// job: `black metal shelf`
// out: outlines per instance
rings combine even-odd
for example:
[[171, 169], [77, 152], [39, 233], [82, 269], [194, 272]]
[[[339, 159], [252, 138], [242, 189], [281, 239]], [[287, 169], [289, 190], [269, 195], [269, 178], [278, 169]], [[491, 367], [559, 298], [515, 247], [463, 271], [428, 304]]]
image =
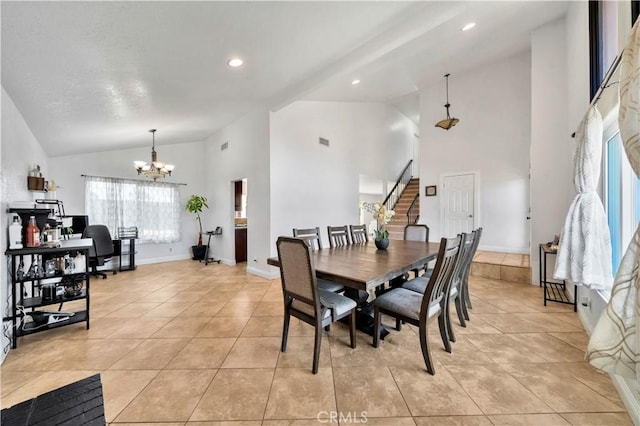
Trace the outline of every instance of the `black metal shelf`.
[[[88, 253], [93, 244], [92, 239], [78, 239], [74, 240], [61, 240], [59, 247], [39, 247], [7, 250], [5, 254], [10, 258], [9, 292], [11, 297], [11, 316], [3, 318], [3, 322], [8, 321], [12, 322], [13, 335], [11, 338], [12, 348], [17, 348], [18, 337], [81, 322], [86, 322], [86, 329], [89, 329], [90, 289], [90, 281]], [[38, 261], [42, 264], [44, 259], [68, 255], [79, 252], [85, 255], [85, 272], [76, 272], [69, 274], [58, 273], [50, 276], [30, 277], [22, 277], [18, 281], [17, 276], [18, 264], [31, 263]], [[27, 323], [27, 327], [33, 325], [33, 329], [24, 330], [18, 322], [39, 307], [54, 305], [61, 305], [57, 310], [61, 310], [64, 303], [78, 300], [84, 300], [84, 310], [73, 312], [73, 316], [66, 320], [36, 327], [31, 323]], [[83, 287], [76, 296], [66, 296], [56, 297], [49, 300], [42, 300], [44, 282], [50, 280], [58, 287], [74, 287], [82, 282]], [[31, 289], [31, 297], [25, 297], [29, 285]], [[39, 292], [34, 291], [39, 288]]]
[[557, 249], [553, 248], [547, 244], [539, 244], [539, 272], [540, 286], [543, 286], [544, 298], [544, 306], [547, 306], [548, 301], [559, 303], [572, 305], [575, 313], [577, 310], [577, 286], [574, 286], [574, 301], [571, 302], [566, 293], [566, 282], [547, 281], [547, 255], [557, 255]]
[[75, 312], [73, 316], [69, 317], [69, 320], [58, 322], [53, 324], [43, 325], [39, 327], [32, 329], [26, 329], [26, 330], [21, 327], [15, 331], [18, 337], [36, 333], [42, 331], [49, 330], [77, 323], [88, 321], [88, 311], [79, 311]]
[[67, 277], [71, 278], [75, 281], [80, 281], [75, 279], [80, 277], [84, 278], [86, 276], [86, 272], [79, 272], [81, 273], [63, 274], [57, 274], [50, 276], [35, 277], [29, 278], [31, 277], [26, 277], [20, 280], [16, 279], [15, 283], [38, 282], [44, 280], [54, 279], [59, 278], [63, 278], [63, 279]]
[[51, 305], [63, 303], [78, 300], [85, 299], [87, 295], [86, 294], [86, 289], [82, 289], [79, 295], [69, 297], [65, 296], [49, 300], [43, 301], [41, 297], [24, 298], [24, 299], [17, 303], [25, 308], [34, 308]]

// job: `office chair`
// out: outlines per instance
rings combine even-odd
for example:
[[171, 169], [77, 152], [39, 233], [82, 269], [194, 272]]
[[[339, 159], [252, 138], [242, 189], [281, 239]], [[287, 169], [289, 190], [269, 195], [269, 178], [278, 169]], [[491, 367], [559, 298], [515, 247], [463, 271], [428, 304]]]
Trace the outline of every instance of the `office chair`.
[[[84, 230], [82, 234], [82, 238], [93, 238], [93, 247], [89, 249], [89, 265], [91, 269], [91, 275], [95, 276], [100, 275], [104, 280], [108, 276], [105, 272], [97, 270], [97, 267], [102, 265], [111, 260], [111, 257], [114, 253], [113, 242], [108, 228], [104, 225], [89, 225]], [[115, 276], [116, 270], [110, 270]]]

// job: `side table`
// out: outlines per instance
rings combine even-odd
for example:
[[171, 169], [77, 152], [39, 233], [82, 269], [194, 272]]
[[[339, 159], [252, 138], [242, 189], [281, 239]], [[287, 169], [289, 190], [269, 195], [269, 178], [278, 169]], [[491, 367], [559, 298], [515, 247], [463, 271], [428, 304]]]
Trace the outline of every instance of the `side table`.
[[572, 303], [565, 293], [566, 289], [566, 281], [558, 282], [547, 280], [547, 255], [557, 255], [557, 250], [544, 243], [539, 245], [539, 268], [540, 286], [544, 286], [544, 306], [547, 306], [547, 301], [548, 301], [572, 305], [574, 312], [577, 312], [577, 290], [578, 286], [574, 286], [574, 300]]

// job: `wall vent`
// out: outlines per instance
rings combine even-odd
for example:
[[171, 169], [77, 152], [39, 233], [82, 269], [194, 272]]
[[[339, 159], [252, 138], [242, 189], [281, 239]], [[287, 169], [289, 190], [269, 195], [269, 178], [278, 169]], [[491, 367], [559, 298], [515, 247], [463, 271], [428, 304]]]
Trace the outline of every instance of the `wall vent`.
[[324, 145], [328, 147], [329, 145], [329, 140], [321, 137], [319, 139], [319, 143], [322, 145]]
[[223, 151], [227, 149], [228, 149], [228, 141], [226, 142], [221, 145], [221, 151]]

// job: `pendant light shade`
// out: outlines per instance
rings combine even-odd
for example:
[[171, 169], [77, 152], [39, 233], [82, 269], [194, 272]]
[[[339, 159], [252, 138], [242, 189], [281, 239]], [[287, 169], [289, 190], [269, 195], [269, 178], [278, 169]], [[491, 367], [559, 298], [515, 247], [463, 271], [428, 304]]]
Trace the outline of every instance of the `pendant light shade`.
[[444, 105], [446, 109], [446, 118], [437, 122], [435, 126], [443, 129], [448, 130], [456, 125], [459, 121], [459, 119], [450, 116], [449, 108], [451, 106], [448, 99], [448, 78], [451, 74], [445, 74], [446, 84], [446, 104]]

